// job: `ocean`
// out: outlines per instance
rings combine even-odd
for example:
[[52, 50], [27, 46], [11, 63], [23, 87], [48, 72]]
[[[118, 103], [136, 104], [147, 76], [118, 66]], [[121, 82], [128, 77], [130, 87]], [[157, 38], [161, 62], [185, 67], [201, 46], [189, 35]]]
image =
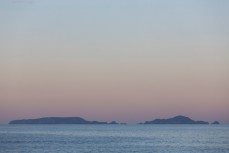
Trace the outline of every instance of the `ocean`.
[[0, 125], [0, 153], [75, 153], [229, 153], [229, 125]]

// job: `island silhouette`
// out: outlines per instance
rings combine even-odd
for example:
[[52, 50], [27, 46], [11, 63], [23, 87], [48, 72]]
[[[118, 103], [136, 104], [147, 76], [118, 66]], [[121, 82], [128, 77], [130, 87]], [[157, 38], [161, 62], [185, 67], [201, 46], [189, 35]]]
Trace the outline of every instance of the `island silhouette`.
[[221, 124], [217, 121], [212, 122], [214, 123], [210, 123], [213, 124]]
[[107, 122], [93, 121], [89, 121], [84, 119], [80, 117], [46, 117], [42, 118], [32, 119], [28, 119], [14, 120], [9, 122], [9, 124], [108, 124]]
[[[84, 119], [80, 117], [43, 117], [45, 118], [27, 119], [13, 120], [8, 123], [11, 124], [123, 124], [125, 125], [127, 123], [119, 123], [115, 121], [109, 122], [93, 121], [89, 121]], [[155, 119], [151, 121], [146, 121], [143, 123], [138, 123], [141, 124], [209, 124], [208, 122], [204, 121], [195, 121], [188, 117], [180, 115], [174, 117], [166, 119]], [[221, 124], [217, 121], [214, 122], [210, 124]]]
[[147, 121], [142, 124], [209, 124], [208, 122], [204, 121], [195, 121], [191, 119], [188, 117], [180, 115], [174, 117], [173, 118], [163, 119], [155, 119], [151, 121]]

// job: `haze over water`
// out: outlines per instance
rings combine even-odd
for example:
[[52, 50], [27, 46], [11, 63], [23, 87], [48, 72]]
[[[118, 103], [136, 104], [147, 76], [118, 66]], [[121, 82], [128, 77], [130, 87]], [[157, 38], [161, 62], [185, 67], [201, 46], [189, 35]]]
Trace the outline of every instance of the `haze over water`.
[[75, 0], [0, 0], [0, 124], [4, 124], [14, 119], [43, 117], [50, 116], [80, 116], [89, 120], [112, 121], [136, 123], [157, 118], [166, 118], [181, 114], [197, 120], [203, 120], [211, 122], [217, 120], [223, 123], [229, 123], [229, 66], [229, 28], [229, 1], [225, 0], [218, 1], [208, 0], [183, 0], [165, 1], [135, 0], [115, 1], [99, 0], [95, 1]]

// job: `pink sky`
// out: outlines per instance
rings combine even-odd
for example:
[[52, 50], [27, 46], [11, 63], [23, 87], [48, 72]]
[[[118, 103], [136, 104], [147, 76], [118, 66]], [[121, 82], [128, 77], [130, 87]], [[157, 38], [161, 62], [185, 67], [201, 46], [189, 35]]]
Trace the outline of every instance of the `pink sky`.
[[4, 61], [5, 68], [1, 72], [1, 89], [1, 122], [5, 123], [10, 120], [24, 118], [32, 118], [50, 116], [80, 116], [90, 120], [113, 121], [126, 122], [135, 123], [153, 119], [157, 117], [169, 117], [181, 114], [186, 115], [195, 119], [200, 119], [210, 121], [218, 120], [222, 122], [228, 122], [228, 103], [229, 97], [227, 93], [228, 89], [227, 78], [225, 63], [214, 57], [202, 61], [205, 57], [195, 59], [195, 63], [190, 59], [183, 60], [169, 57], [171, 58], [156, 60], [136, 59], [129, 59], [129, 61], [120, 60], [119, 63], [115, 60], [103, 63], [86, 59], [77, 60], [68, 58], [64, 59], [46, 59], [41, 62], [37, 59], [8, 59]]
[[9, 1], [0, 1], [0, 124], [7, 123], [13, 119], [32, 118], [51, 116], [79, 116], [89, 120], [110, 121], [115, 120], [119, 122], [137, 123], [158, 118], [165, 118], [177, 115], [185, 115], [196, 120], [205, 120], [211, 122], [217, 120], [223, 123], [229, 123], [229, 42], [229, 17], [228, 1], [223, 1], [219, 3], [215, 1], [167, 1], [167, 3], [160, 1], [101, 1], [97, 2], [91, 1], [41, 1], [31, 0], [30, 2], [26, 1], [15, 2]]

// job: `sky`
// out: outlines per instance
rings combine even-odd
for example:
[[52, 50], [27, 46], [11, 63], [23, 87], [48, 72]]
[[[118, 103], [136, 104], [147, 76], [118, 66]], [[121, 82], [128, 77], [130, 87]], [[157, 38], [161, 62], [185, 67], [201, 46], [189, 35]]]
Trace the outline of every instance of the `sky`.
[[34, 118], [52, 116], [79, 116], [88, 120], [113, 121], [132, 123], [137, 123], [158, 118], [166, 118], [178, 115], [184, 115], [196, 120], [203, 120], [211, 122], [217, 120], [223, 123], [229, 123], [229, 8], [229, 1], [225, 0], [218, 1], [214, 0], [157, 0], [153, 1], [149, 0], [76, 0], [0, 0], [0, 124], [5, 124], [14, 119]]

